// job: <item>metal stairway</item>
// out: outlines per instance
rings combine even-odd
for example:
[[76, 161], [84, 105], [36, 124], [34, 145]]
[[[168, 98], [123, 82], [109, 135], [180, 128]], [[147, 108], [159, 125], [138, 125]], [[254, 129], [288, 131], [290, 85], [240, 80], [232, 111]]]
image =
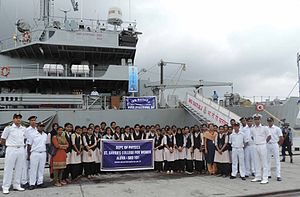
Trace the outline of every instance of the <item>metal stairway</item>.
[[186, 101], [181, 103], [184, 109], [194, 117], [198, 122], [203, 123], [209, 123], [207, 122], [213, 123], [219, 126], [222, 125], [229, 124], [231, 119], [234, 119], [239, 122], [240, 116], [232, 112], [224, 107], [218, 104], [207, 98], [206, 98], [199, 94], [193, 94], [187, 93], [186, 100]]
[[185, 102], [181, 102], [182, 107], [196, 120], [201, 124], [208, 123], [209, 121], [200, 113], [195, 110]]

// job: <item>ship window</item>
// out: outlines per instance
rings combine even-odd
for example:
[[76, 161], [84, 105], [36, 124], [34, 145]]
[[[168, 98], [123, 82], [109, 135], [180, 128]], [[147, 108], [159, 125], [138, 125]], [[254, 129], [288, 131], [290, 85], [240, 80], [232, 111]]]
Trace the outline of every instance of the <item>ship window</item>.
[[6, 101], [9, 101], [9, 97], [6, 97]]
[[14, 98], [12, 97], [10, 97], [10, 101], [13, 101]]
[[15, 97], [15, 101], [18, 101], [18, 97]]
[[49, 38], [50, 38], [54, 35], [55, 31], [49, 31]]
[[1, 97], [1, 101], [4, 101], [4, 97]]

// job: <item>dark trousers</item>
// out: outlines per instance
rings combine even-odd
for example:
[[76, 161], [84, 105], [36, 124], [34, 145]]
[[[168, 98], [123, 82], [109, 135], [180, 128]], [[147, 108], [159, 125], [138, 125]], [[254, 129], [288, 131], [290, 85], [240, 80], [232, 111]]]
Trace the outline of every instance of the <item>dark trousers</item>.
[[94, 174], [99, 174], [100, 173], [100, 169], [101, 167], [100, 163], [94, 163], [93, 166], [93, 174], [96, 175]]
[[195, 160], [195, 170], [198, 172], [202, 172], [202, 171], [204, 168], [204, 161], [199, 161]]
[[158, 171], [159, 172], [163, 171], [163, 162], [161, 161], [155, 161], [154, 164], [154, 170]]
[[71, 172], [71, 165], [69, 164], [67, 165], [66, 166], [66, 167], [63, 172], [62, 176], [62, 180], [70, 179], [68, 178], [71, 176], [69, 176]]
[[228, 163], [219, 163], [218, 162], [217, 167], [219, 174], [229, 176], [231, 172], [231, 165]]
[[164, 170], [167, 171], [174, 170], [174, 161], [165, 161], [165, 163]]
[[193, 160], [185, 160], [186, 171], [189, 172], [193, 172]]
[[293, 155], [292, 151], [292, 147], [290, 143], [284, 143], [282, 146], [282, 155], [284, 159], [286, 155], [286, 151], [288, 151], [290, 157], [291, 156]]
[[95, 162], [91, 162], [87, 163], [83, 163], [84, 173], [85, 176], [88, 176], [93, 174], [93, 169]]
[[185, 160], [181, 159], [180, 160], [176, 160], [175, 163], [175, 170], [178, 171], [184, 171], [185, 164]]
[[79, 164], [71, 164], [71, 175], [73, 181], [75, 179], [82, 175], [82, 172], [83, 168], [81, 163]]

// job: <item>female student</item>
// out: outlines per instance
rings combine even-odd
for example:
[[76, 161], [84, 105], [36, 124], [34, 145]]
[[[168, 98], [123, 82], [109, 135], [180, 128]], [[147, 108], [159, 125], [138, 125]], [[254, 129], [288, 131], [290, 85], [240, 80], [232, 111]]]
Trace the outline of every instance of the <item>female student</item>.
[[72, 148], [70, 161], [71, 167], [71, 171], [72, 181], [77, 181], [80, 175], [81, 176], [82, 174], [82, 158], [81, 160], [83, 147], [82, 140], [82, 138], [81, 133], [82, 135], [82, 130], [80, 126], [76, 126], [75, 129], [75, 134], [74, 132], [71, 136]]
[[177, 132], [175, 137], [176, 141], [176, 147], [177, 157], [175, 162], [176, 170], [180, 173], [184, 172], [184, 168], [186, 156], [186, 152], [184, 146], [184, 138], [181, 127], [180, 129], [179, 127], [177, 130]]
[[165, 165], [165, 169], [167, 172], [167, 174], [171, 173], [171, 175], [174, 171], [175, 152], [176, 141], [175, 140], [175, 136], [173, 136], [172, 131], [170, 128], [166, 128], [167, 135], [164, 138], [164, 143], [165, 149], [164, 147]]
[[201, 133], [198, 126], [195, 126], [194, 129], [195, 133], [194, 131], [193, 137], [194, 147], [193, 145], [194, 152], [195, 168], [196, 172], [200, 173], [201, 175], [204, 165], [204, 161], [203, 154], [204, 146], [203, 133]]
[[52, 164], [54, 178], [53, 181], [55, 186], [60, 187], [66, 184], [62, 179], [63, 170], [66, 168], [66, 160], [67, 154], [66, 156], [66, 151], [69, 146], [69, 144], [67, 140], [63, 134], [63, 128], [59, 126], [57, 129], [57, 134], [52, 137], [52, 143], [53, 145], [56, 149], [56, 153], [52, 158], [53, 161]]
[[207, 130], [204, 134], [204, 139], [205, 151], [207, 164], [208, 172], [211, 175], [215, 175], [215, 174], [217, 170], [216, 165], [214, 162], [215, 150], [215, 146], [214, 144], [215, 138], [217, 134], [214, 129], [214, 125], [212, 123], [208, 125], [208, 132]]
[[162, 136], [161, 131], [159, 128], [156, 132], [156, 135], [154, 139], [154, 158], [155, 164], [154, 169], [158, 172], [162, 172], [163, 168], [163, 151], [164, 147], [163, 140], [164, 136]]
[[84, 173], [87, 178], [90, 179], [92, 178], [93, 171], [93, 167], [95, 163], [95, 150], [97, 145], [97, 141], [95, 136], [93, 134], [93, 128], [89, 127], [86, 135], [83, 136], [83, 142], [84, 148], [82, 158], [84, 170]]

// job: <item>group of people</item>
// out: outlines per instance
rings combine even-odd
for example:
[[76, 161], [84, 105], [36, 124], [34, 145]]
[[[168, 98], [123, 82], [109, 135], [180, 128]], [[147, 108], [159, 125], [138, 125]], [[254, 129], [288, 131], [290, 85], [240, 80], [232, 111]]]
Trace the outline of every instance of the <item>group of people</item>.
[[238, 174], [243, 181], [248, 177], [255, 176], [251, 181], [266, 184], [271, 176], [271, 158], [274, 157], [276, 165], [276, 175], [277, 181], [281, 181], [279, 153], [279, 148], [282, 144], [283, 161], [285, 161], [285, 149], [289, 151], [291, 162], [293, 162], [291, 149], [292, 143], [292, 134], [287, 124], [281, 129], [275, 125], [272, 117], [267, 118], [268, 126], [261, 126], [261, 116], [256, 114], [252, 117], [242, 118], [238, 122], [231, 120], [229, 125], [218, 126], [211, 123], [189, 127], [179, 128], [174, 125], [162, 127], [158, 124], [145, 126], [137, 124], [133, 127], [127, 126], [121, 128], [114, 120], [108, 127], [104, 121], [99, 125], [90, 124], [86, 126], [74, 126], [70, 123], [66, 123], [63, 127], [54, 123], [50, 132], [45, 132], [45, 124], [41, 122], [37, 123], [37, 116], [28, 117], [29, 127], [25, 128], [21, 125], [22, 115], [14, 113], [12, 125], [5, 128], [1, 137], [1, 144], [6, 146], [5, 164], [2, 189], [4, 194], [8, 194], [12, 182], [13, 170], [15, 170], [13, 189], [23, 192], [25, 188], [30, 190], [44, 187], [44, 173], [45, 163], [49, 158], [50, 168], [50, 175], [55, 186], [59, 187], [77, 181], [83, 176], [91, 179], [101, 173], [100, 168], [101, 156], [100, 139], [123, 141], [154, 139], [154, 167], [157, 172], [163, 172], [167, 174], [178, 173], [204, 173], [236, 179]]

